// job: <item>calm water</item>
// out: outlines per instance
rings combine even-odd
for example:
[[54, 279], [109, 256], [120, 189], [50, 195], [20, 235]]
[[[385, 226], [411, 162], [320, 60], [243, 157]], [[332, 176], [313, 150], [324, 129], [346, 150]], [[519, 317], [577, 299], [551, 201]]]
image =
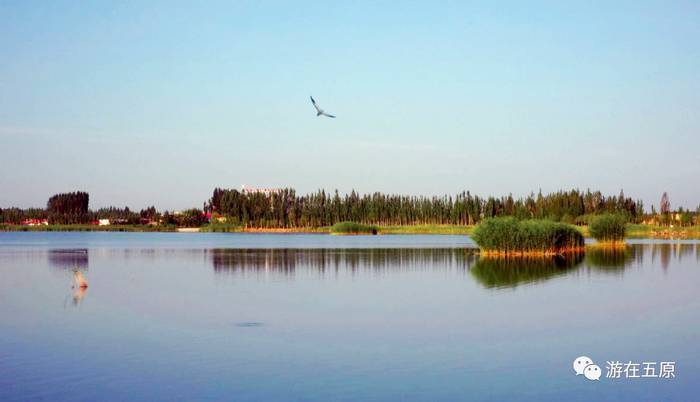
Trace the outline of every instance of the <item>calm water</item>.
[[[372, 236], [94, 233], [0, 233], [0, 400], [499, 400], [698, 400], [700, 364], [700, 242], [636, 242], [623, 253], [588, 253], [580, 258], [514, 261], [479, 259], [468, 236]], [[605, 360], [644, 362], [675, 361], [675, 378], [605, 378]], [[586, 354], [604, 370], [600, 382], [573, 375], [572, 360]], [[80, 269], [91, 285], [83, 293], [72, 288], [73, 269]]]

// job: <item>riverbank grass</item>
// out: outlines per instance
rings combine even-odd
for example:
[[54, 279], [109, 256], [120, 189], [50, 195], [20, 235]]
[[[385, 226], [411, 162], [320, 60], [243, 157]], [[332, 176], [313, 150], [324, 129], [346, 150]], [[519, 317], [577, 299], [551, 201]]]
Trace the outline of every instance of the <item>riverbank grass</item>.
[[244, 228], [240, 225], [233, 224], [224, 222], [212, 222], [212, 223], [205, 225], [200, 228], [200, 232], [221, 233], [234, 233], [243, 232]]
[[397, 225], [379, 226], [379, 233], [384, 234], [433, 234], [456, 235], [470, 235], [474, 227], [473, 225], [454, 225], [422, 224], [417, 225]]
[[558, 255], [567, 253], [584, 251], [584, 236], [572, 225], [545, 220], [521, 220], [511, 217], [487, 218], [473, 230], [472, 238], [479, 246], [483, 255], [496, 256], [535, 256]]
[[373, 225], [369, 225], [353, 222], [341, 222], [332, 226], [330, 230], [330, 234], [371, 234], [375, 235], [379, 232], [379, 228]]

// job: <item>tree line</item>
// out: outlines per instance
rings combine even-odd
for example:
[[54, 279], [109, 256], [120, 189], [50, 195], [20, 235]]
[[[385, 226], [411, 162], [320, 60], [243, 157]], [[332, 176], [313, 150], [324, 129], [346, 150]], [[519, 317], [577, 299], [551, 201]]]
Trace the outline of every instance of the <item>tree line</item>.
[[644, 212], [643, 202], [625, 196], [622, 191], [618, 196], [605, 196], [599, 191], [561, 191], [545, 195], [541, 192], [516, 199], [511, 195], [500, 197], [481, 197], [466, 191], [453, 196], [432, 197], [399, 195], [378, 193], [360, 195], [354, 191], [342, 196], [336, 191], [330, 195], [323, 190], [308, 195], [297, 195], [294, 189], [283, 189], [278, 192], [269, 194], [257, 193], [244, 193], [237, 190], [216, 188], [205, 209], [225, 217], [228, 222], [248, 227], [269, 228], [285, 228], [329, 226], [342, 221], [352, 221], [365, 224], [394, 225], [436, 224], [473, 225], [485, 218], [503, 216], [514, 216], [521, 219], [536, 218], [574, 223], [585, 224], [589, 216], [602, 213], [623, 213], [632, 223], [640, 220]]
[[48, 199], [46, 209], [36, 208], [10, 208], [0, 209], [0, 223], [19, 224], [27, 220], [41, 220], [46, 219], [51, 224], [84, 224], [93, 223], [101, 219], [109, 219], [112, 223], [131, 224], [141, 224], [151, 222], [159, 222], [162, 214], [153, 206], [144, 209], [139, 212], [130, 210], [129, 207], [111, 207], [103, 208], [93, 211], [89, 209], [89, 193], [77, 191], [66, 193], [60, 193], [52, 196]]
[[700, 217], [700, 205], [695, 212], [681, 208], [671, 212], [668, 194], [664, 193], [660, 205], [660, 214], [652, 205], [650, 214], [646, 214], [642, 201], [629, 198], [621, 191], [618, 196], [604, 195], [599, 191], [581, 190], [560, 191], [548, 194], [532, 193], [525, 197], [515, 198], [511, 195], [499, 197], [482, 197], [467, 191], [451, 196], [438, 196], [432, 197], [377, 193], [361, 194], [354, 191], [341, 195], [337, 190], [331, 193], [321, 190], [311, 194], [299, 195], [291, 188], [269, 193], [247, 193], [232, 189], [216, 188], [202, 209], [193, 208], [179, 212], [159, 211], [153, 206], [137, 211], [124, 207], [112, 207], [89, 210], [89, 194], [81, 191], [57, 194], [48, 199], [46, 208], [12, 208], [0, 209], [0, 223], [19, 224], [28, 219], [47, 219], [52, 224], [94, 223], [99, 219], [109, 219], [112, 224], [163, 224], [194, 227], [206, 224], [210, 213], [230, 224], [258, 228], [291, 228], [331, 226], [337, 222], [350, 221], [372, 225], [406, 225], [429, 224], [473, 225], [488, 217], [513, 216], [520, 219], [537, 218], [576, 224], [587, 224], [591, 217], [603, 213], [616, 213], [624, 215], [629, 222], [690, 225]]
[[88, 213], [89, 197], [89, 193], [77, 191], [75, 192], [57, 194], [49, 198], [46, 208], [48, 219], [59, 224], [66, 224], [83, 223], [85, 217]]

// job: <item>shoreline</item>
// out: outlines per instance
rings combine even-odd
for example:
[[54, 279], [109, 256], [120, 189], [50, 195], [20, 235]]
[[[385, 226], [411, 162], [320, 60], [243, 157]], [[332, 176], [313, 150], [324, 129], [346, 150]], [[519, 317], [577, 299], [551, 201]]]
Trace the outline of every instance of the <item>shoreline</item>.
[[542, 251], [538, 250], [517, 250], [513, 251], [487, 250], [480, 250], [479, 253], [482, 256], [491, 258], [530, 257], [547, 257], [562, 256], [571, 254], [584, 253], [586, 249], [585, 245], [580, 247], [568, 247], [563, 249]]
[[[252, 233], [285, 234], [331, 234], [331, 227], [276, 228], [244, 228], [232, 226], [225, 226], [209, 225], [196, 228], [178, 228], [174, 226], [130, 225], [118, 225], [102, 226], [78, 224], [66, 225], [52, 225], [30, 226], [0, 224], [0, 232], [158, 232], [181, 233]], [[700, 226], [682, 227], [663, 227], [639, 224], [629, 224], [626, 239], [700, 239]], [[396, 225], [384, 226], [378, 225], [378, 235], [407, 234], [463, 235], [470, 235], [475, 226], [459, 225]], [[589, 237], [588, 228], [576, 226], [585, 237]]]

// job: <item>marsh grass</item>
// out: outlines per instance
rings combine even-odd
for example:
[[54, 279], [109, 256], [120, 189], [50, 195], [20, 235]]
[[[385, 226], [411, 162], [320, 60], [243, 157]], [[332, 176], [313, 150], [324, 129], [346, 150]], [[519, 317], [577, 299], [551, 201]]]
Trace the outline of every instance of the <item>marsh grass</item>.
[[546, 220], [521, 220], [511, 217], [487, 218], [473, 230], [472, 238], [480, 247], [482, 254], [489, 255], [521, 255], [525, 256], [554, 255], [584, 250], [584, 236], [572, 225]]
[[378, 226], [362, 224], [354, 222], [341, 222], [332, 226], [330, 230], [331, 234], [377, 234], [379, 230]]
[[620, 245], [624, 245], [624, 239], [626, 234], [627, 220], [623, 215], [615, 214], [604, 214], [593, 217], [590, 221], [588, 228], [590, 236], [596, 239], [599, 243], [613, 247], [619, 247]]
[[399, 225], [379, 226], [379, 233], [384, 234], [435, 234], [458, 235], [469, 235], [473, 230], [475, 226], [461, 225], [446, 225], [427, 224], [423, 225]]

